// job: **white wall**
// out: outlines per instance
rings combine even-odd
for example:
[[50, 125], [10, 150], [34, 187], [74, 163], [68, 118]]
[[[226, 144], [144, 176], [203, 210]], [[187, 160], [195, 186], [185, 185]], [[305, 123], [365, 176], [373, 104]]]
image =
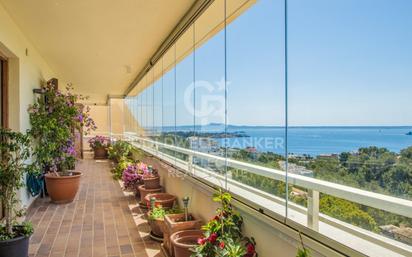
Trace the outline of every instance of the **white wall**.
[[[9, 64], [9, 127], [14, 130], [24, 132], [30, 127], [29, 116], [27, 110], [28, 105], [33, 103], [34, 97], [32, 90], [39, 87], [42, 83], [55, 75], [49, 66], [36, 50], [34, 46], [28, 41], [1, 4], [0, 5], [0, 51], [8, 58]], [[28, 194], [24, 188], [20, 192], [22, 204], [26, 206], [30, 204], [33, 199]]]

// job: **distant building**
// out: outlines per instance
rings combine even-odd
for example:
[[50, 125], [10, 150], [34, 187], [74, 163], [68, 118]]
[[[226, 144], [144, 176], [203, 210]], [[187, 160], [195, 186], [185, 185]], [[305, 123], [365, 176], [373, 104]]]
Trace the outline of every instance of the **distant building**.
[[[297, 165], [297, 164], [292, 163], [288, 163], [288, 173], [305, 176], [312, 177], [313, 177], [313, 171], [311, 170], [306, 169], [306, 167]], [[284, 161], [279, 161], [279, 164], [282, 170], [286, 170], [286, 162]]]
[[[219, 155], [219, 143], [214, 140], [210, 138], [204, 137], [191, 136], [193, 137], [188, 137], [187, 139], [189, 143], [189, 148], [195, 151], [212, 154], [215, 155]], [[194, 157], [193, 161], [194, 163], [195, 164], [205, 168], [210, 166], [211, 168], [215, 169], [215, 165], [214, 162], [209, 162], [209, 160], [205, 158], [202, 158]]]
[[391, 237], [399, 241], [403, 242], [407, 244], [412, 245], [412, 228], [402, 225], [399, 227], [391, 224], [389, 225], [380, 226], [381, 229], [383, 234], [387, 236]]

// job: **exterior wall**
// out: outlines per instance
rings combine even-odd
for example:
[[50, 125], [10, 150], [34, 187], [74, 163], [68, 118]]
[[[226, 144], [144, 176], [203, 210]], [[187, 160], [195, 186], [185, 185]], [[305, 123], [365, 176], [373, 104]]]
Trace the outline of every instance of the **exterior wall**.
[[110, 133], [109, 114], [109, 107], [106, 105], [91, 105], [90, 108], [90, 116], [92, 117], [96, 124], [97, 128], [97, 130], [93, 132], [93, 134], [102, 135], [107, 135]]
[[[34, 97], [32, 90], [39, 87], [43, 81], [45, 81], [54, 75], [51, 69], [29, 41], [28, 41], [0, 3], [0, 51], [8, 58], [9, 66], [9, 127], [14, 130], [24, 132], [30, 127], [29, 116], [27, 110], [28, 105], [33, 103]], [[23, 187], [20, 193], [23, 206], [28, 206], [33, 200]]]
[[[212, 196], [212, 191], [205, 189], [185, 178], [174, 175], [173, 168], [161, 162], [156, 159], [147, 157], [143, 160], [158, 170], [161, 177], [161, 183], [165, 190], [167, 192], [177, 196], [179, 201], [179, 206], [183, 206], [182, 198], [186, 196], [190, 196], [189, 210], [194, 216], [201, 219], [205, 222], [215, 215], [215, 209], [219, 206], [211, 200]], [[256, 214], [250, 213], [239, 208], [244, 220], [244, 231], [247, 236], [251, 236], [255, 238], [257, 243], [257, 251], [260, 257], [295, 257], [299, 243], [298, 238], [292, 238], [279, 230], [274, 228], [256, 217]], [[316, 257], [325, 256], [311, 249], [312, 256]], [[289, 229], [285, 225], [280, 226], [284, 226], [284, 230]]]
[[124, 99], [122, 98], [112, 98], [109, 100], [110, 110], [110, 122], [109, 120], [110, 128], [110, 132], [111, 132], [113, 136], [123, 135], [124, 129]]

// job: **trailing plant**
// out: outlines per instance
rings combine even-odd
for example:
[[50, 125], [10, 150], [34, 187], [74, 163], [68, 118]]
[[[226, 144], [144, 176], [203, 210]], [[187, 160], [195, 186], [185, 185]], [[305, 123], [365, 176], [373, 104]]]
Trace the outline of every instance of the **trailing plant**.
[[96, 135], [96, 136], [90, 139], [89, 140], [88, 142], [90, 147], [93, 149], [103, 147], [103, 148], [107, 148], [110, 144], [110, 139], [107, 137], [102, 136], [98, 135]]
[[301, 246], [301, 248], [298, 248], [298, 250], [296, 256], [297, 257], [310, 257], [310, 253], [308, 249], [304, 247], [302, 236], [300, 232], [299, 233], [300, 240]]
[[138, 163], [130, 163], [123, 171], [122, 176], [122, 180], [124, 184], [124, 187], [127, 188], [131, 189], [136, 188], [136, 184], [137, 185], [142, 181], [143, 177], [143, 171], [139, 170], [139, 168]]
[[3, 206], [5, 215], [4, 221], [0, 226], [0, 241], [12, 239], [21, 236], [28, 236], [32, 234], [33, 230], [30, 223], [17, 224], [16, 218], [23, 215], [22, 210], [18, 209], [17, 206], [19, 202], [17, 195], [19, 189], [24, 186], [23, 181], [24, 174], [27, 170], [25, 162], [30, 156], [30, 140], [28, 135], [25, 135], [19, 132], [14, 132], [8, 129], [0, 128], [0, 200]]
[[111, 171], [113, 174], [113, 178], [117, 180], [122, 178], [123, 172], [128, 166], [133, 164], [133, 161], [125, 157], [122, 157], [119, 161]]
[[238, 212], [234, 210], [231, 204], [231, 195], [227, 192], [219, 191], [213, 195], [213, 201], [220, 203], [222, 205], [216, 211], [216, 216], [201, 228], [204, 230], [204, 236], [198, 239], [198, 245], [195, 247], [193, 257], [206, 257], [210, 256], [229, 257], [249, 257], [256, 256], [255, 246], [256, 244], [253, 238], [244, 237], [242, 233], [243, 218]]
[[73, 86], [66, 86], [66, 93], [59, 91], [54, 84], [48, 83], [41, 88], [41, 96], [37, 98], [35, 103], [28, 108], [31, 126], [29, 133], [34, 142], [34, 152], [35, 162], [32, 170], [36, 170], [39, 172], [55, 172], [73, 168], [75, 163], [76, 152], [74, 146], [74, 130], [78, 130], [82, 129], [86, 135], [97, 128], [89, 113], [89, 107], [84, 108], [78, 102], [88, 98], [72, 93]]
[[128, 157], [131, 152], [132, 148], [132, 146], [131, 144], [127, 142], [122, 140], [115, 141], [112, 145], [108, 147], [108, 155], [110, 159], [118, 161], [123, 157]]

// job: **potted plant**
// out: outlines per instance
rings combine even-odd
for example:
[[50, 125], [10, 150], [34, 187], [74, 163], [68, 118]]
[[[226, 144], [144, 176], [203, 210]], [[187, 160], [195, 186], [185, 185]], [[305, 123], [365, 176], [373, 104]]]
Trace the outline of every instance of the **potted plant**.
[[15, 219], [23, 213], [17, 207], [18, 201], [17, 192], [23, 185], [23, 175], [27, 170], [24, 162], [30, 155], [30, 142], [29, 137], [18, 132], [13, 132], [7, 129], [0, 128], [0, 200], [3, 206], [5, 215], [4, 219], [4, 223], [0, 225], [0, 257], [28, 257], [29, 238], [33, 231], [31, 224], [27, 222], [19, 223]]
[[96, 135], [96, 136], [90, 139], [89, 140], [88, 142], [90, 147], [93, 149], [94, 153], [94, 159], [106, 159], [108, 154], [107, 149], [108, 148], [110, 143], [110, 139], [107, 137]]
[[142, 184], [143, 182], [143, 173], [138, 167], [136, 163], [131, 163], [127, 165], [127, 167], [123, 170], [122, 174], [122, 178], [123, 184], [125, 189], [136, 191], [138, 191], [138, 186]]
[[257, 256], [255, 249], [256, 244], [253, 238], [245, 237], [242, 233], [242, 229], [243, 219], [239, 213], [234, 210], [231, 204], [231, 196], [229, 193], [220, 191], [214, 194], [213, 200], [221, 204], [221, 207], [218, 208], [216, 212], [216, 216], [201, 228], [204, 232], [203, 236], [198, 239], [198, 245], [194, 248], [195, 256], [209, 256], [242, 257], [253, 257]]
[[81, 130], [86, 134], [96, 129], [94, 122], [89, 115], [89, 108], [84, 108], [78, 102], [87, 98], [72, 93], [73, 87], [69, 86], [66, 89], [66, 93], [59, 91], [54, 84], [48, 83], [41, 88], [41, 96], [37, 98], [36, 103], [29, 106], [28, 110], [30, 117], [31, 128], [29, 133], [34, 142], [34, 165], [38, 173], [44, 173], [47, 191], [52, 201], [56, 203], [65, 203], [73, 201], [79, 187], [81, 172], [73, 171], [76, 159], [76, 152], [74, 146], [74, 130]]
[[162, 207], [164, 206], [160, 205], [156, 206], [155, 204], [155, 200], [156, 199], [152, 198], [150, 211], [147, 213], [149, 226], [151, 227], [151, 235], [150, 233], [151, 238], [157, 241], [163, 241], [163, 234], [165, 230], [165, 227], [164, 218], [166, 214], [180, 213], [183, 212], [179, 209], [177, 208], [167, 209]]
[[121, 179], [123, 175], [124, 170], [128, 167], [128, 166], [133, 164], [133, 161], [127, 158], [123, 157], [119, 160], [119, 161], [114, 167], [111, 171], [113, 174], [113, 178], [116, 180]]

